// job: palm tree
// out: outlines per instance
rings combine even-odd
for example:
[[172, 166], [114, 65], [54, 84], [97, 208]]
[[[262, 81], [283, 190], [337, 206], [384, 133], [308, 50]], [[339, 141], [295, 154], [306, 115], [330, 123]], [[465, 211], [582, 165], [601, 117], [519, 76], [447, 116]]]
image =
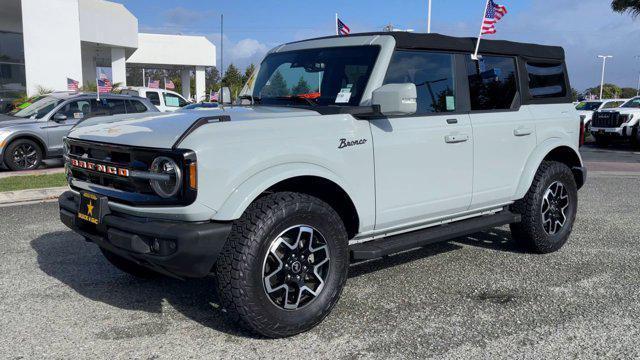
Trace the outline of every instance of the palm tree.
[[612, 7], [614, 11], [622, 13], [627, 12], [631, 13], [635, 17], [640, 15], [640, 0], [612, 0]]

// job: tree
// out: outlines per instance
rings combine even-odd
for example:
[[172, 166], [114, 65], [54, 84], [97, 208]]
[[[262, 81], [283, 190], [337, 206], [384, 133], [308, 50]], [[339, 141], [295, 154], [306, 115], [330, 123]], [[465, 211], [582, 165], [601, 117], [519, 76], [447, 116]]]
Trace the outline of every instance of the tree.
[[[619, 98], [622, 94], [622, 90], [619, 86], [612, 84], [604, 84], [603, 97], [605, 99]], [[600, 92], [600, 85], [590, 88], [585, 91], [585, 94], [591, 94], [599, 96]]]
[[219, 91], [220, 87], [220, 74], [219, 70], [215, 67], [211, 67], [206, 69], [205, 77], [206, 89], [208, 90]]
[[249, 79], [253, 74], [254, 73], [256, 68], [254, 64], [250, 64], [245, 70], [245, 71], [242, 81], [243, 85], [247, 83]]
[[289, 91], [288, 86], [284, 77], [280, 71], [276, 71], [270, 80], [267, 84], [262, 91], [261, 96], [272, 97], [287, 96], [290, 94]]
[[625, 99], [635, 97], [637, 94], [637, 89], [631, 88], [625, 87], [627, 88], [622, 88], [622, 90], [621, 97]]
[[572, 101], [578, 101], [580, 99], [581, 95], [577, 89], [573, 88], [571, 88], [571, 93]]
[[291, 89], [291, 94], [296, 95], [298, 95], [307, 94], [311, 92], [308, 82], [305, 80], [303, 76], [301, 76], [296, 86]]
[[630, 14], [635, 17], [640, 15], [640, 0], [612, 0], [612, 6], [613, 10], [620, 13], [624, 13], [626, 12]]
[[222, 80], [222, 85], [230, 88], [231, 94], [232, 99], [234, 99], [243, 87], [242, 75], [236, 66], [230, 64], [226, 71]]

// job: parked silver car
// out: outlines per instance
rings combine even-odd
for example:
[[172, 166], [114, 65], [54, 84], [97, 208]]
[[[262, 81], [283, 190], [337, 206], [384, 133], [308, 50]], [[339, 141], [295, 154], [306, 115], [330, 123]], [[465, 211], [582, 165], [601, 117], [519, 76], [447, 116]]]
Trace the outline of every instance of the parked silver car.
[[39, 167], [43, 159], [61, 157], [63, 150], [63, 139], [72, 127], [82, 120], [93, 117], [135, 113], [158, 112], [157, 108], [146, 98], [111, 94], [103, 94], [98, 101], [95, 93], [80, 93], [58, 92], [45, 97], [26, 108], [9, 115], [0, 115], [0, 165], [14, 171], [35, 169]]

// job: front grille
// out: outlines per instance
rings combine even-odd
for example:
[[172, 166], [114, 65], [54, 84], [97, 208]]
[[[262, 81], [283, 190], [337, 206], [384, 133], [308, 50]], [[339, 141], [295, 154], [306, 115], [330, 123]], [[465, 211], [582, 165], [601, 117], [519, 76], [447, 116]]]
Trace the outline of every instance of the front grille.
[[[195, 201], [195, 195], [183, 183], [183, 191], [178, 193], [174, 199], [166, 199], [159, 196], [152, 190], [149, 180], [132, 177], [137, 172], [148, 172], [154, 159], [159, 156], [165, 156], [173, 158], [178, 164], [187, 164], [195, 159], [192, 152], [184, 150], [172, 150], [141, 148], [126, 146], [66, 139], [65, 149], [66, 147], [65, 161], [67, 165], [71, 188], [80, 191], [90, 191], [106, 196], [110, 199], [129, 204], [140, 205], [160, 205], [187, 204]], [[70, 166], [74, 161], [92, 165], [92, 169], [78, 166]]]
[[596, 112], [593, 116], [592, 123], [591, 127], [612, 128], [616, 128], [620, 126], [627, 121], [627, 115], [622, 115], [617, 112]]

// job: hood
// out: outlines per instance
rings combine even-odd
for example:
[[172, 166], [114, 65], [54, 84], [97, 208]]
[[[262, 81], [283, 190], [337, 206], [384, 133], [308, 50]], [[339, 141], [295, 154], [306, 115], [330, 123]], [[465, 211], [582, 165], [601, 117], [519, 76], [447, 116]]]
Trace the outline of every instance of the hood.
[[635, 114], [640, 113], [640, 108], [615, 108], [611, 109], [601, 110], [598, 112], [617, 112], [621, 114]]
[[21, 125], [26, 125], [33, 124], [37, 122], [38, 121], [34, 119], [24, 118], [20, 118], [7, 115], [3, 114], [0, 114], [0, 129], [3, 128], [11, 127]]
[[594, 111], [586, 110], [578, 110], [578, 114], [581, 116], [587, 116], [585, 117], [590, 118], [594, 113]]
[[294, 108], [257, 106], [258, 107], [237, 107], [221, 109], [214, 109], [206, 111], [200, 110], [188, 110], [171, 113], [138, 114], [141, 116], [122, 115], [103, 118], [90, 119], [82, 122], [69, 133], [68, 137], [75, 139], [123, 145], [128, 145], [155, 148], [171, 148], [186, 131], [199, 119], [205, 117], [213, 117], [225, 115], [230, 117], [231, 122], [256, 120], [261, 121], [271, 118], [282, 118], [319, 115], [319, 113], [311, 110]]

